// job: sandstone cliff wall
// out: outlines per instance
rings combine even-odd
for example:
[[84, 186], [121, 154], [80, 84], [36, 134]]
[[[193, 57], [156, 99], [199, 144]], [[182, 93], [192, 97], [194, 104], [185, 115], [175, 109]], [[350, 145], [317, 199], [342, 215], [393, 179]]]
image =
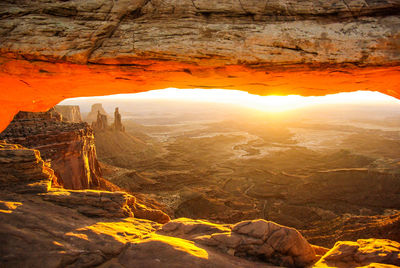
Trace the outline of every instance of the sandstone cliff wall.
[[93, 132], [91, 128], [85, 123], [70, 123], [61, 121], [60, 118], [53, 118], [50, 111], [45, 113], [32, 113], [22, 112], [17, 114], [6, 130], [0, 134], [0, 139], [4, 139], [10, 143], [20, 144], [26, 147], [39, 150], [43, 159], [49, 161], [58, 179], [58, 183], [69, 189], [82, 189], [95, 188], [100, 186], [101, 171], [97, 160]]

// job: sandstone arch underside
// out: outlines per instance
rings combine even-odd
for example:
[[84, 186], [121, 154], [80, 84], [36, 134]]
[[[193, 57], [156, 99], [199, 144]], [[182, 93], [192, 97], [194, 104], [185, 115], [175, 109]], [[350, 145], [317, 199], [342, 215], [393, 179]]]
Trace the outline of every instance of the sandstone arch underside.
[[18, 110], [39, 111], [46, 110], [67, 97], [92, 96], [143, 91], [168, 87], [189, 88], [215, 88], [238, 89], [261, 95], [281, 94], [321, 95], [346, 91], [365, 90], [377, 91], [400, 98], [400, 0], [315, 0], [311, 1], [289, 0], [224, 0], [220, 1], [200, 0], [79, 0], [37, 1], [20, 0], [16, 1], [0, 1], [0, 130], [4, 129]]

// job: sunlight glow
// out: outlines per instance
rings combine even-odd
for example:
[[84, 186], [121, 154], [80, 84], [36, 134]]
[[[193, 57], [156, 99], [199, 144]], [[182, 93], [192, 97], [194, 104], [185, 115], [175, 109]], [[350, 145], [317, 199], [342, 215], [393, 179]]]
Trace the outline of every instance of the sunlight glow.
[[[329, 104], [364, 104], [373, 103], [377, 104], [394, 103], [399, 103], [400, 101], [392, 97], [378, 92], [368, 91], [361, 91], [333, 94], [324, 96], [310, 97], [305, 97], [297, 95], [279, 96], [265, 96], [253, 95], [243, 91], [235, 90], [211, 89], [186, 89], [168, 88], [166, 89], [156, 90], [132, 94], [121, 94], [97, 97], [99, 99], [108, 99], [131, 100], [149, 99], [194, 101], [233, 104], [255, 109], [261, 111], [274, 113], [288, 111], [310, 106]], [[83, 100], [87, 98], [77, 98], [75, 99]]]

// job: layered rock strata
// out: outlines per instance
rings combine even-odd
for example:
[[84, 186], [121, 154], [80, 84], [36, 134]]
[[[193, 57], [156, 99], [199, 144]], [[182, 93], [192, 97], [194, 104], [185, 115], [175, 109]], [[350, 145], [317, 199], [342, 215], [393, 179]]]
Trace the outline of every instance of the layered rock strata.
[[219, 3], [205, 0], [127, 1], [57, 1], [50, 3], [40, 0], [33, 8], [27, 1], [5, 2], [0, 6], [2, 16], [0, 22], [3, 30], [1, 37], [3, 41], [0, 47], [2, 53], [11, 56], [24, 55], [28, 58], [48, 61], [61, 60], [78, 63], [128, 64], [137, 59], [168, 60], [193, 63], [232, 65], [237, 64], [255, 66], [265, 65], [298, 64], [330, 64], [353, 63], [359, 65], [392, 65], [399, 64], [400, 58], [397, 41], [398, 37], [400, 5], [397, 1], [381, 0], [358, 1], [354, 0], [341, 1], [337, 0], [321, 1], [262, 1], [246, 0], [236, 1], [230, 0]]
[[38, 113], [20, 112], [6, 129], [0, 135], [0, 139], [4, 139], [11, 143], [21, 144], [26, 147], [39, 150], [43, 159], [49, 162], [58, 179], [57, 183], [69, 189], [79, 189], [98, 188], [100, 185], [101, 171], [96, 156], [93, 132], [91, 128], [85, 123], [70, 123], [61, 121], [60, 115], [54, 116], [55, 110], [51, 110], [45, 113]]
[[54, 173], [40, 157], [40, 153], [38, 151], [25, 148], [19, 145], [9, 144], [0, 142], [0, 189], [20, 193], [32, 192], [33, 193], [41, 193], [46, 192], [50, 189], [52, 180], [54, 180]]
[[168, 87], [189, 88], [215, 88], [238, 89], [259, 94], [287, 94], [320, 95], [345, 91], [372, 90], [399, 97], [400, 63], [399, 35], [400, 21], [400, 7], [397, 1], [381, 0], [277, 1], [231, 0], [220, 2], [202, 0], [130, 1], [37, 1], [34, 6], [26, 1], [5, 1], [0, 4], [0, 81], [5, 89], [12, 89], [7, 96], [0, 96], [3, 106], [0, 124], [3, 129], [18, 110], [42, 111], [69, 97], [135, 92]]
[[63, 206], [75, 209], [82, 214], [91, 217], [119, 218], [128, 217], [133, 217], [134, 215], [130, 208], [135, 202], [134, 197], [122, 192], [112, 192], [89, 190], [80, 190], [76, 191], [70, 190], [52, 190], [42, 195], [43, 199], [57, 204]]

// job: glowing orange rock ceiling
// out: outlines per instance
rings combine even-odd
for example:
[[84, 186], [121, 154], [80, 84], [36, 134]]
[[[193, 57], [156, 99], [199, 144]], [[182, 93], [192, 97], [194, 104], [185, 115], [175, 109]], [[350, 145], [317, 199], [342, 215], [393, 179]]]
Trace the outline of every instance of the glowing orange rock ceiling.
[[41, 111], [48, 109], [65, 98], [137, 92], [168, 87], [187, 88], [215, 88], [238, 89], [261, 95], [280, 94], [321, 95], [346, 91], [367, 90], [379, 91], [400, 99], [400, 2], [390, 0], [330, 0], [326, 1], [270, 0], [227, 0], [221, 1], [199, 0], [128, 0], [112, 1], [108, 0], [64, 1], [35, 1], [34, 5], [28, 0], [5, 1], [0, 4], [0, 130], [4, 129], [18, 110]]

